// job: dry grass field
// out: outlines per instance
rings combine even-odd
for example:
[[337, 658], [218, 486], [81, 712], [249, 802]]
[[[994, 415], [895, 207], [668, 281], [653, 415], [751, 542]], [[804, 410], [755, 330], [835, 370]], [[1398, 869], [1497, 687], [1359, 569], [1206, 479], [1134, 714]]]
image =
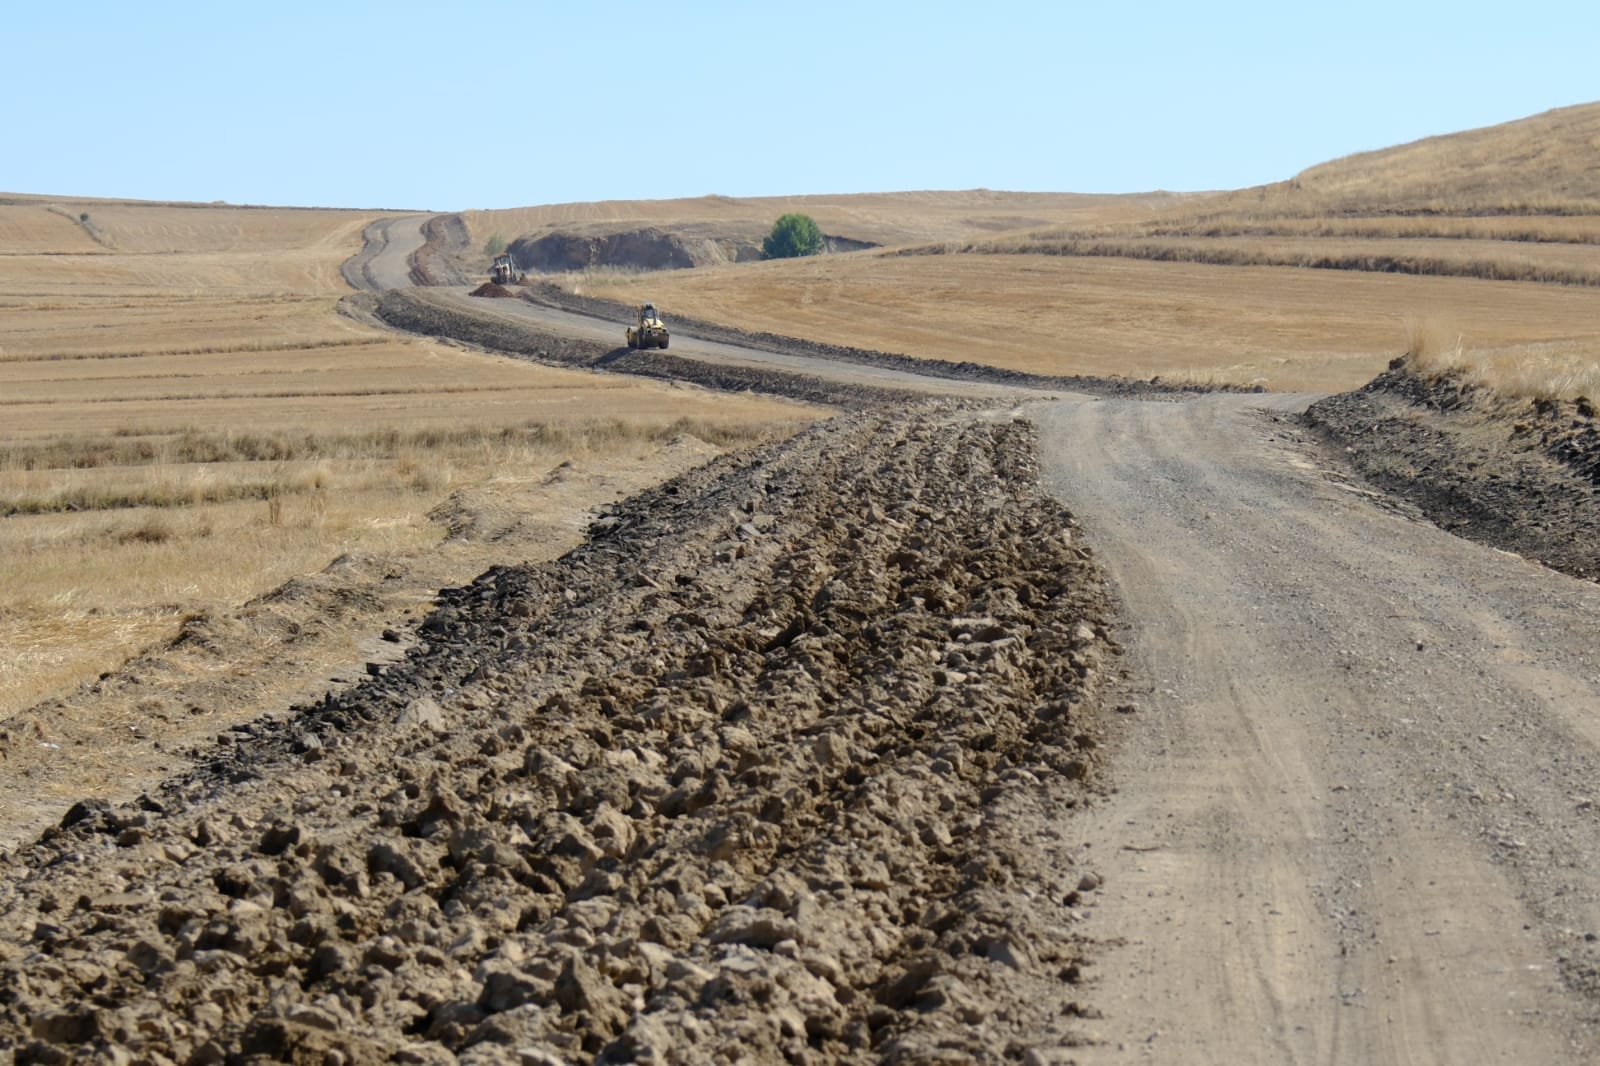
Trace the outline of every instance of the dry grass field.
[[[495, 550], [528, 556], [561, 551], [577, 537], [583, 512], [718, 448], [788, 431], [816, 415], [806, 408], [549, 368], [396, 335], [339, 314], [340, 264], [358, 248], [369, 215], [353, 212], [13, 199], [0, 202], [0, 571], [0, 734], [7, 719], [171, 640], [196, 619], [222, 619], [286, 580], [320, 571], [336, 558], [386, 558], [411, 598], [478, 573]], [[542, 517], [508, 538], [509, 519], [499, 519], [497, 547], [469, 533], [513, 502]], [[67, 724], [34, 727], [41, 745]], [[310, 676], [325, 668], [301, 652]]]
[[615, 274], [574, 278], [568, 283], [586, 293], [631, 302], [652, 298], [666, 311], [829, 342], [1048, 373], [1083, 373], [1261, 385], [1280, 391], [1334, 391], [1359, 386], [1405, 350], [1408, 320], [1419, 317], [1452, 321], [1475, 346], [1508, 352], [1530, 346], [1583, 353], [1600, 350], [1600, 293], [1579, 289], [1450, 278], [1262, 267], [1223, 267], [1111, 257], [1071, 257], [1031, 254], [910, 257], [858, 254], [635, 276]]
[[887, 248], [807, 260], [645, 274], [607, 271], [568, 276], [565, 284], [589, 294], [634, 302], [650, 298], [670, 312], [829, 341], [1050, 373], [1083, 372], [1263, 385], [1276, 390], [1336, 391], [1361, 385], [1408, 346], [1413, 321], [1449, 323], [1464, 361], [1508, 391], [1565, 394], [1593, 387], [1600, 348], [1600, 103], [1326, 163], [1275, 185], [1207, 196], [1083, 200], [1072, 218], [998, 231], [975, 227], [963, 238], [933, 223], [883, 230]]
[[558, 204], [509, 210], [462, 212], [477, 248], [496, 236], [505, 240], [549, 230], [577, 231], [596, 226], [662, 226], [708, 234], [765, 236], [776, 217], [788, 212], [809, 213], [826, 233], [881, 245], [901, 245], [914, 242], [970, 239], [977, 234], [1064, 224], [1084, 225], [1145, 218], [1153, 211], [1182, 202], [1186, 197], [1163, 193], [1115, 196], [1062, 193], [1020, 193], [983, 190], [740, 198], [711, 195], [692, 199]]

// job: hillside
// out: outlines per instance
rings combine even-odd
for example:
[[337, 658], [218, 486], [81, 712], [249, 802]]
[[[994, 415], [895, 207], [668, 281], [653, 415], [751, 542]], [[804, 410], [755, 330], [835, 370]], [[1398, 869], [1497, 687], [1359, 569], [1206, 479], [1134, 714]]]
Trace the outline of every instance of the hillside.
[[462, 212], [476, 250], [495, 236], [507, 241], [556, 233], [592, 235], [656, 229], [692, 237], [760, 242], [780, 214], [800, 211], [813, 217], [826, 233], [862, 244], [889, 246], [922, 241], [958, 240], [977, 234], [1061, 224], [1090, 224], [1140, 218], [1184, 199], [1180, 194], [1154, 193], [1121, 196], [976, 190], [934, 191], [742, 198], [713, 195], [690, 199], [613, 201], [536, 206], [510, 210]]
[[1508, 123], [1420, 140], [1402, 145], [1352, 155], [1308, 168], [1290, 181], [1221, 197], [1215, 203], [1243, 213], [1253, 198], [1255, 213], [1308, 217], [1347, 215], [1533, 215], [1600, 216], [1600, 102], [1554, 110]]
[[941, 233], [866, 252], [797, 262], [730, 264], [679, 272], [576, 272], [561, 276], [572, 289], [625, 301], [652, 299], [669, 311], [818, 340], [1053, 374], [1083, 372], [1263, 385], [1272, 389], [1336, 391], [1360, 386], [1403, 351], [1417, 321], [1461, 339], [1463, 351], [1523, 380], [1583, 379], [1600, 349], [1595, 287], [1600, 287], [1600, 104], [1588, 104], [1509, 123], [1331, 161], [1284, 182], [1215, 195], [1084, 202], [1072, 217], [999, 231], [978, 228], [973, 213], [946, 212]]

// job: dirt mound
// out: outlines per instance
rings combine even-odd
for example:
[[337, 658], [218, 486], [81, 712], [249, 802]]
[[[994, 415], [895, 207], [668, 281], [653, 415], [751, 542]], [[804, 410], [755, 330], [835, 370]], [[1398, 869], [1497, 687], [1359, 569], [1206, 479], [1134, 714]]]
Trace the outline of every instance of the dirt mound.
[[1403, 360], [1398, 360], [1364, 388], [1317, 402], [1307, 411], [1306, 420], [1325, 434], [1364, 478], [1413, 504], [1444, 529], [1535, 560], [1575, 576], [1600, 580], [1600, 429], [1592, 401], [1517, 401], [1500, 397], [1452, 375], [1427, 381], [1411, 372]]
[[563, 272], [605, 267], [647, 270], [682, 269], [722, 262], [760, 259], [760, 244], [732, 239], [688, 238], [659, 228], [647, 227], [611, 233], [587, 234], [556, 232], [519, 238], [511, 243], [510, 250], [517, 261], [529, 269], [545, 272]]
[[[521, 237], [511, 243], [510, 249], [517, 261], [529, 269], [549, 273], [580, 271], [601, 266], [633, 270], [679, 269], [762, 260], [764, 232], [685, 224], [681, 226], [622, 229], [568, 229]], [[842, 236], [825, 236], [825, 249], [829, 252], [855, 251], [877, 247], [874, 243]]]
[[469, 296], [496, 298], [515, 298], [517, 294], [496, 282], [490, 281], [482, 284], [470, 292]]
[[1096, 692], [1107, 652], [1099, 578], [1066, 513], [1037, 491], [1033, 431], [1026, 423], [959, 419], [948, 407], [909, 418], [837, 418], [783, 444], [720, 460], [598, 516], [585, 546], [548, 566], [497, 568], [442, 596], [405, 661], [288, 719], [228, 731], [201, 772], [127, 808], [80, 803], [57, 830], [5, 862], [0, 886], [0, 1048], [23, 1060], [449, 1062], [1009, 1061], [1072, 1044], [1081, 951], [1070, 930], [1080, 898], [1100, 882], [1080, 869], [1043, 868], [1043, 849], [1012, 814], [1036, 804], [1068, 805], [1097, 767]]

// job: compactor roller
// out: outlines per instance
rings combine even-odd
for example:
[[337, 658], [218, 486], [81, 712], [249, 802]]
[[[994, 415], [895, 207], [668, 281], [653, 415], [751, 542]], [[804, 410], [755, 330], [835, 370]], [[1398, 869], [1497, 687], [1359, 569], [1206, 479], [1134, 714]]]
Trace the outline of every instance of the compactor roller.
[[627, 344], [630, 349], [668, 348], [669, 334], [654, 305], [649, 302], [637, 308], [637, 325], [628, 328], [626, 332]]

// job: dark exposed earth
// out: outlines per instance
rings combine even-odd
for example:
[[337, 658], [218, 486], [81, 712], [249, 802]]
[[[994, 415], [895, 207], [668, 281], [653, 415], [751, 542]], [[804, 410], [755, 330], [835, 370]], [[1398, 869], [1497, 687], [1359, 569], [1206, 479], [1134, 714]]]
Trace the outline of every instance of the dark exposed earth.
[[1376, 486], [1409, 501], [1444, 529], [1533, 559], [1574, 576], [1600, 580], [1600, 426], [1591, 400], [1508, 400], [1466, 382], [1458, 375], [1427, 379], [1410, 371], [1401, 359], [1361, 390], [1324, 399], [1310, 406], [1306, 420], [1324, 433], [1358, 473]]

